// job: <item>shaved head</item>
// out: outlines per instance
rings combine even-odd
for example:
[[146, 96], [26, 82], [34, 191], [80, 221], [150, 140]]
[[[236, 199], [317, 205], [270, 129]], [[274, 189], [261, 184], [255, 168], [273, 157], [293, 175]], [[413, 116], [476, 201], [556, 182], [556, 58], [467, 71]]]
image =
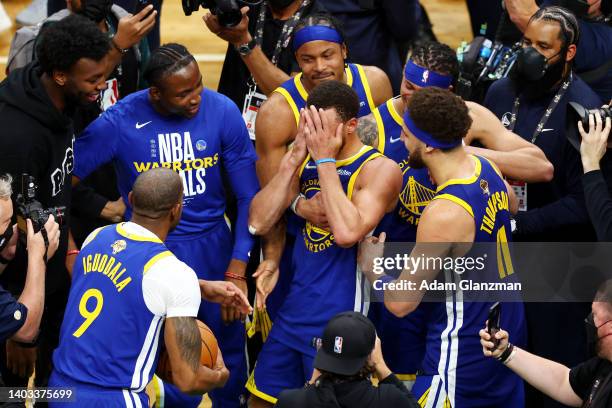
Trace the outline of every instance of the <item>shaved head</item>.
[[180, 176], [175, 172], [166, 168], [160, 167], [144, 172], [137, 177], [132, 189], [132, 200], [133, 212], [138, 215], [154, 219], [163, 218], [175, 206], [182, 201], [183, 185]]

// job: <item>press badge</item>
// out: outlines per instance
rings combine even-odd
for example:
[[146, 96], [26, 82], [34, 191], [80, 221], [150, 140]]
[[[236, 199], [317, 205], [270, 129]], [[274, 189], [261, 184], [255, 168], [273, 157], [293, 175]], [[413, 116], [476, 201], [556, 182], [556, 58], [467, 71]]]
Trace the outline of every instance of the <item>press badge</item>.
[[519, 206], [519, 211], [527, 211], [527, 183], [522, 181], [507, 180], [508, 184], [512, 187], [516, 196], [518, 200]]
[[251, 87], [245, 98], [242, 115], [246, 125], [251, 140], [255, 141], [255, 124], [258, 111], [262, 104], [266, 101], [267, 97], [264, 95], [258, 92], [256, 87]]

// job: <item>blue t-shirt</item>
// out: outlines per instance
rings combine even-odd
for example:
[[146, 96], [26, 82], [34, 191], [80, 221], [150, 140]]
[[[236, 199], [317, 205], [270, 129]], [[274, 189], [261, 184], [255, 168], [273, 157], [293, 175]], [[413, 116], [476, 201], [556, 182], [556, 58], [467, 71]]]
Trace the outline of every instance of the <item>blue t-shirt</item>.
[[0, 341], [2, 341], [13, 336], [25, 323], [28, 311], [27, 307], [19, 302], [7, 291], [0, 286]]
[[[106, 162], [113, 162], [117, 175], [119, 190], [127, 206], [127, 197], [136, 178], [140, 173], [156, 167], [164, 166], [177, 171], [182, 178], [184, 189], [182, 220], [169, 237], [183, 237], [208, 231], [224, 220], [226, 197], [222, 179], [222, 169], [229, 174], [253, 165], [256, 160], [256, 155], [240, 112], [234, 103], [226, 97], [209, 89], [204, 89], [201, 95], [202, 99], [199, 111], [194, 118], [188, 119], [178, 116], [163, 116], [155, 111], [149, 100], [147, 89], [128, 96], [109, 109], [89, 126], [75, 143], [75, 175], [82, 179]], [[124, 218], [129, 219], [132, 211], [129, 207]]]

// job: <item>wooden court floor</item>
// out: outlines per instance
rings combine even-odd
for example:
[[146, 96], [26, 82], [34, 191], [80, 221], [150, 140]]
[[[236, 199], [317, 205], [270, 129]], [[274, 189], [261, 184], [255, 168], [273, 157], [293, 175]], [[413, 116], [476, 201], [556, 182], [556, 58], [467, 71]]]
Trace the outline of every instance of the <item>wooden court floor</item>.
[[[205, 86], [216, 89], [227, 44], [209, 32], [201, 18], [206, 12], [202, 9], [188, 17], [183, 14], [180, 0], [166, 0], [163, 5], [161, 20], [161, 34], [162, 42], [176, 42], [186, 45], [192, 53], [196, 55], [203, 74]], [[447, 43], [454, 48], [463, 40], [469, 40], [471, 37], [468, 14], [464, 0], [421, 0], [429, 14], [434, 26], [434, 30], [440, 41]], [[4, 78], [4, 72], [11, 39], [16, 27], [0, 34], [0, 79]], [[14, 19], [15, 15], [28, 4], [30, 0], [1, 0], [10, 17]]]

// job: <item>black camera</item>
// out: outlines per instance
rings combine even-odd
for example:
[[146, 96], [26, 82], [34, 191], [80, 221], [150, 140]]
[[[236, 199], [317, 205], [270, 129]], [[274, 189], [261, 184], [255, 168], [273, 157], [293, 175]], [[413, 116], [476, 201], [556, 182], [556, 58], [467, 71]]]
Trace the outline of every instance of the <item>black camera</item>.
[[240, 9], [243, 6], [254, 6], [260, 4], [263, 0], [254, 0], [250, 1], [246, 0], [182, 0], [182, 5], [185, 15], [188, 16], [197, 11], [200, 5], [204, 8], [209, 9], [212, 14], [216, 15], [221, 25], [225, 27], [233, 27], [240, 23], [242, 16]]
[[604, 123], [607, 117], [612, 118], [612, 107], [604, 106], [594, 109], [587, 109], [578, 103], [576, 102], [569, 102], [567, 107], [566, 122], [566, 136], [569, 142], [580, 152], [581, 137], [578, 128], [578, 122], [582, 122], [583, 129], [588, 132], [589, 130], [589, 115], [599, 112]]
[[40, 202], [36, 200], [36, 194], [37, 186], [34, 178], [27, 174], [22, 174], [21, 192], [17, 194], [16, 202], [17, 206], [17, 221], [19, 230], [23, 233], [22, 236], [27, 235], [27, 219], [31, 220], [33, 225], [34, 233], [39, 232], [49, 218], [49, 215], [53, 215], [56, 221], [61, 225], [66, 208], [65, 206], [52, 207], [45, 209]]

